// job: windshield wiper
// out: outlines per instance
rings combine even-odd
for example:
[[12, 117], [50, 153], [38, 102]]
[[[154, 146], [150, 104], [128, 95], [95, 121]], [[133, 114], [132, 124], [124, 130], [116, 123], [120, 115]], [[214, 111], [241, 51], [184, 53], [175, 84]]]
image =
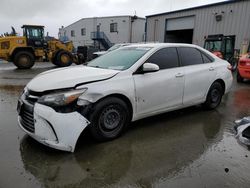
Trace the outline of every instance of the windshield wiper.
[[88, 65], [89, 67], [100, 68], [102, 68], [100, 66], [96, 65], [94, 66]]
[[105, 67], [101, 67], [97, 65], [92, 65], [94, 66], [89, 65], [87, 66], [97, 68], [104, 69], [108, 69]]

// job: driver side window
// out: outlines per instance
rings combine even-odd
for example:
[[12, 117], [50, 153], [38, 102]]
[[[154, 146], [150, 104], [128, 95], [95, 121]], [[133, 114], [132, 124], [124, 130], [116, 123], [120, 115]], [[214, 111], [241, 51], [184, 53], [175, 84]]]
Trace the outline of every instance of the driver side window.
[[160, 70], [172, 68], [179, 67], [179, 64], [177, 52], [176, 48], [172, 47], [167, 48], [161, 49], [154, 53], [147, 61], [149, 63], [153, 63], [159, 66]]

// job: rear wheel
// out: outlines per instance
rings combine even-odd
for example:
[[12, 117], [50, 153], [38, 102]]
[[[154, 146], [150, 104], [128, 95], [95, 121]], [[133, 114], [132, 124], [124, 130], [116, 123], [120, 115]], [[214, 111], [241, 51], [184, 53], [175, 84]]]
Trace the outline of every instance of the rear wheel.
[[21, 51], [17, 53], [14, 58], [13, 62], [15, 65], [16, 66], [20, 69], [29, 69], [33, 66], [35, 62], [35, 58], [33, 54], [31, 52], [25, 51]]
[[118, 98], [114, 97], [110, 97], [103, 100], [96, 104], [93, 108], [93, 113], [91, 113], [90, 118], [90, 130], [94, 138], [99, 141], [105, 141], [113, 139], [119, 136], [127, 126], [129, 124], [130, 120], [130, 113], [128, 108], [125, 102], [122, 100]]
[[204, 108], [209, 110], [214, 109], [221, 103], [221, 101], [223, 94], [223, 88], [221, 84], [217, 82], [216, 82], [212, 84], [207, 95], [207, 97], [205, 103], [203, 103], [203, 106]]
[[238, 70], [237, 72], [237, 82], [239, 82], [239, 83], [243, 82], [244, 78], [242, 77], [241, 76]]
[[72, 56], [69, 52], [65, 51], [62, 51], [58, 52], [58, 53], [56, 57], [56, 61], [52, 62], [54, 64], [60, 67], [64, 67], [69, 66], [72, 64]]

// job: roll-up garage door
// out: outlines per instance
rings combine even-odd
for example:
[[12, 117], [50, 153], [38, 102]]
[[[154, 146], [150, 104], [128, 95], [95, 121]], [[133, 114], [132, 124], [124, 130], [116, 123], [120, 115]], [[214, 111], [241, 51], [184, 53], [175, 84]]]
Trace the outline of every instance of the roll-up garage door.
[[193, 39], [193, 33], [195, 22], [195, 17], [193, 16], [187, 16], [189, 17], [184, 17], [168, 19], [166, 21], [165, 42], [178, 43], [192, 43]]
[[194, 27], [194, 16], [191, 16], [187, 17], [177, 18], [171, 19], [167, 19], [166, 28], [167, 31], [180, 30], [193, 29]]

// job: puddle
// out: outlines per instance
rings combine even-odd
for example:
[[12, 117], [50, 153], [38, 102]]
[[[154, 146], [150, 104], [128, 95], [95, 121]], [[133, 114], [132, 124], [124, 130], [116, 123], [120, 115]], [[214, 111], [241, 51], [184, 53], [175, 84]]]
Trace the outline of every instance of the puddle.
[[249, 115], [250, 111], [249, 95], [250, 91], [249, 84], [235, 84], [232, 92], [224, 97], [221, 105], [217, 110], [205, 111], [200, 107], [193, 107], [168, 113], [134, 122], [123, 136], [111, 142], [97, 143], [90, 137], [87, 131], [82, 135], [73, 154], [54, 150], [38, 143], [26, 135], [17, 125], [16, 102], [25, 84], [18, 85], [18, 80], [11, 80], [12, 85], [6, 84], [7, 81], [1, 82], [0, 89], [0, 187], [17, 187], [21, 188], [34, 187], [165, 187], [250, 187], [250, 151], [246, 148], [239, 145], [233, 133], [234, 120]]

